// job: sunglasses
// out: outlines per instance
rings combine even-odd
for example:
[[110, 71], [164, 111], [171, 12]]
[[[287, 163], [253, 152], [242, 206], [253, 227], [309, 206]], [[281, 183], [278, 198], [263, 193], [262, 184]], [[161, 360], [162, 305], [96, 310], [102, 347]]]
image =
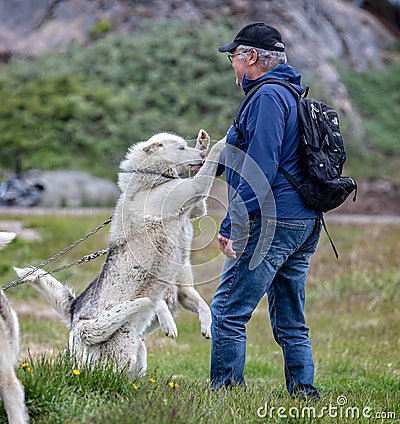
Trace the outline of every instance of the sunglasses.
[[244, 54], [245, 54], [251, 51], [252, 50], [248, 50], [246, 51], [242, 51], [235, 54], [228, 54], [228, 58], [231, 64], [233, 61], [234, 57]]

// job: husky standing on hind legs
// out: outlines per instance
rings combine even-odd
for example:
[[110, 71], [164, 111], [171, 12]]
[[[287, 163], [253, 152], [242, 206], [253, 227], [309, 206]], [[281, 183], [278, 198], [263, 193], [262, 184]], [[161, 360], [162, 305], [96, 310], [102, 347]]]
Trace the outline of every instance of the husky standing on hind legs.
[[[15, 364], [17, 363], [19, 351], [19, 325], [17, 316], [7, 299], [2, 289], [0, 287], [0, 396], [3, 402], [4, 408], [7, 414], [9, 424], [23, 424], [28, 422], [29, 420], [24, 400], [24, 389], [17, 377], [14, 368]], [[0, 249], [13, 240], [16, 235], [13, 233], [0, 232]]]
[[[211, 313], [208, 305], [194, 288], [194, 284], [190, 257], [188, 257], [177, 277], [175, 284], [169, 284], [167, 287], [163, 297], [173, 317], [179, 312], [179, 304], [186, 309], [197, 314], [200, 322], [202, 335], [207, 339], [211, 339]], [[202, 195], [194, 204], [190, 211], [190, 220], [194, 220], [207, 214], [206, 196]], [[210, 142], [210, 136], [203, 130], [199, 130], [195, 148], [205, 153], [208, 150]], [[157, 313], [151, 323], [145, 330], [145, 334], [148, 334], [159, 328], [162, 320], [157, 318]], [[190, 248], [193, 237], [193, 226], [187, 226], [185, 236], [187, 247]], [[189, 168], [189, 176], [194, 177], [200, 168], [197, 166]]]
[[[206, 337], [210, 337], [211, 316], [208, 306], [194, 288], [190, 268], [190, 253], [193, 230], [191, 219], [205, 213], [204, 202], [211, 188], [220, 155], [225, 146], [225, 138], [214, 145], [205, 161], [204, 149], [189, 148], [182, 138], [174, 134], [160, 133], [145, 141], [132, 146], [121, 163], [118, 184], [122, 192], [115, 209], [111, 223], [109, 252], [100, 274], [81, 295], [75, 298], [70, 289], [49, 275], [40, 276], [45, 272], [39, 269], [27, 277], [27, 281], [44, 296], [70, 328], [69, 349], [80, 361], [89, 362], [108, 358], [114, 361], [118, 367], [128, 367], [129, 376], [133, 377], [146, 370], [147, 354], [143, 339], [146, 333], [153, 328], [155, 318], [165, 335], [177, 337], [177, 329], [166, 300], [174, 310], [178, 301], [185, 307], [198, 313], [202, 331]], [[178, 176], [183, 172], [195, 168], [201, 168], [193, 178], [182, 179]], [[205, 130], [200, 130], [198, 143], [208, 143], [209, 138]], [[22, 277], [31, 270], [15, 268], [17, 274]]]

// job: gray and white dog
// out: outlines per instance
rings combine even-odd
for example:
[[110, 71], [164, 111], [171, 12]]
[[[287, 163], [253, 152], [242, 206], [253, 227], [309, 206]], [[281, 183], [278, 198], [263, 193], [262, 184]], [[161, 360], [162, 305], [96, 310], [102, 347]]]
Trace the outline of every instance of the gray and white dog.
[[[23, 424], [29, 421], [25, 404], [24, 389], [15, 372], [14, 367], [18, 360], [19, 348], [19, 324], [17, 316], [6, 297], [3, 290], [0, 287], [0, 395], [10, 424]], [[15, 233], [0, 232], [0, 249], [10, 242], [15, 238]]]
[[[205, 213], [205, 201], [211, 188], [220, 155], [225, 146], [225, 138], [212, 147], [206, 160], [204, 151], [208, 146], [209, 136], [204, 130], [200, 130], [196, 148], [190, 148], [183, 138], [173, 134], [161, 133], [131, 147], [121, 164], [118, 183], [122, 192], [112, 217], [108, 255], [100, 274], [83, 293], [76, 298], [70, 289], [49, 275], [41, 276], [44, 271], [38, 270], [27, 277], [27, 281], [44, 296], [70, 328], [69, 349], [82, 361], [97, 361], [109, 357], [120, 367], [127, 367], [131, 378], [147, 370], [147, 354], [144, 339], [147, 332], [154, 329], [156, 320], [164, 333], [171, 337], [177, 337], [177, 329], [170, 308], [175, 314], [178, 301], [184, 307], [198, 314], [202, 332], [205, 337], [210, 337], [211, 316], [208, 305], [194, 288], [190, 262], [190, 252], [193, 233], [192, 219]], [[182, 171], [200, 168], [194, 178], [179, 178]], [[15, 269], [19, 276], [25, 275], [30, 269]]]

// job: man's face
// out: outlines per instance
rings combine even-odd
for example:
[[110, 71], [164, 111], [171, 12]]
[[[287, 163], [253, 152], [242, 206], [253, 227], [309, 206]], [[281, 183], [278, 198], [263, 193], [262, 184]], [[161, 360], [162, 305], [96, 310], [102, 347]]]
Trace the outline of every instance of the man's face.
[[234, 71], [236, 84], [240, 87], [242, 87], [242, 83], [244, 75], [247, 73], [249, 67], [248, 66], [246, 58], [246, 53], [249, 51], [235, 49], [232, 53], [232, 67]]

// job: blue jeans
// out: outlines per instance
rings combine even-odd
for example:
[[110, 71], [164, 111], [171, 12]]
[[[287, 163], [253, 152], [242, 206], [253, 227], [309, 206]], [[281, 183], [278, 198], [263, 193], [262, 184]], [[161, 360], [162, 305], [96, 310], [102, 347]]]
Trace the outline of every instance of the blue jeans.
[[234, 238], [233, 248], [237, 251], [237, 259], [226, 259], [222, 278], [211, 303], [212, 327], [211, 380], [214, 388], [225, 386], [244, 384], [243, 372], [245, 363], [246, 347], [246, 325], [263, 295], [267, 293], [270, 319], [274, 337], [282, 349], [284, 360], [286, 384], [289, 393], [292, 397], [298, 393], [307, 396], [319, 395], [317, 389], [313, 386], [314, 366], [312, 351], [304, 314], [305, 288], [311, 255], [315, 252], [318, 242], [321, 229], [320, 218], [301, 220], [269, 220], [258, 217], [249, 222], [249, 234], [247, 240], [236, 243]]

